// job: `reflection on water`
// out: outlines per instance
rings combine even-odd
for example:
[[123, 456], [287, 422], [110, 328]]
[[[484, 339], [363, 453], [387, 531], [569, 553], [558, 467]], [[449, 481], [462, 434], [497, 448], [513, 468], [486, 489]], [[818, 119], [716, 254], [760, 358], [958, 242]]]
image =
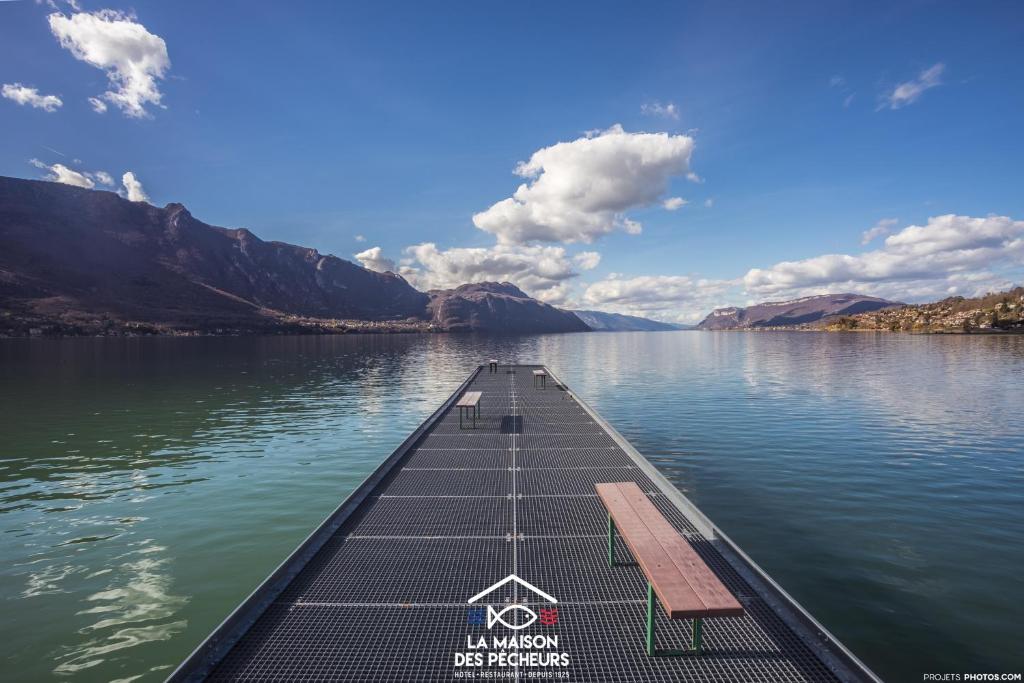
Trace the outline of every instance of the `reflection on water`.
[[495, 338], [433, 335], [286, 338], [3, 341], [0, 347], [0, 600], [0, 648], [5, 680], [161, 680], [290, 550], [485, 358], [548, 362], [797, 598], [880, 673], [897, 681], [936, 671], [1021, 669], [1018, 634], [1024, 585], [1017, 569], [1024, 563], [1024, 426], [1024, 338], [814, 334], [626, 333]]
[[[88, 639], [65, 648], [55, 658], [59, 663], [54, 670], [58, 674], [73, 673], [100, 665], [118, 650], [169, 639], [186, 626], [186, 620], [174, 618], [188, 601], [186, 597], [170, 593], [171, 577], [166, 568], [170, 560], [164, 555], [166, 548], [153, 543], [152, 538], [138, 542], [139, 547], [112, 559], [113, 568], [99, 571], [111, 577], [109, 587], [84, 598], [91, 607], [80, 610], [77, 615], [86, 615], [96, 620], [77, 631]], [[154, 671], [164, 667], [150, 667]]]

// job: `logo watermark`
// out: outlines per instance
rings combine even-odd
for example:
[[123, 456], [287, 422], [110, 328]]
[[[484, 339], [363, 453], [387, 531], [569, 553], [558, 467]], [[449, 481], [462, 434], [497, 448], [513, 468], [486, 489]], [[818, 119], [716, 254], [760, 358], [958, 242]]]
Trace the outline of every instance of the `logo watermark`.
[[[547, 630], [559, 624], [558, 599], [515, 575], [511, 574], [467, 600], [467, 631], [464, 651], [454, 653], [455, 678], [478, 679], [517, 678], [535, 679], [552, 678], [568, 679], [569, 654], [560, 649], [558, 634]], [[524, 634], [523, 630], [535, 625], [542, 631]], [[524, 591], [530, 599], [513, 599], [513, 595]], [[536, 610], [524, 603], [540, 603]]]

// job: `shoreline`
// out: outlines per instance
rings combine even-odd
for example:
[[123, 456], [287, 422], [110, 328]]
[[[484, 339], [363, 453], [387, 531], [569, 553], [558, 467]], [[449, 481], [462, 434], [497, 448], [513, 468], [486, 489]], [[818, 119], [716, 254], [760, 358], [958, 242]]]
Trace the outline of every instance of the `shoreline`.
[[893, 335], [944, 336], [1011, 336], [1024, 334], [1024, 328], [1003, 330], [983, 329], [974, 330], [967, 332], [960, 330], [898, 330], [857, 328], [849, 329], [797, 328], [773, 327], [769, 328], [726, 328], [711, 330], [695, 330], [702, 332], [772, 333], [781, 332], [823, 333], [827, 334], [870, 333]]

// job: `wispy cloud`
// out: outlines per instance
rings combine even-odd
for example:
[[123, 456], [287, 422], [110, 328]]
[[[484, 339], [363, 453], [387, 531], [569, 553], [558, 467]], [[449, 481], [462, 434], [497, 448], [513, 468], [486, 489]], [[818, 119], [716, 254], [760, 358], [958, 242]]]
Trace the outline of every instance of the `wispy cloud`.
[[829, 81], [829, 87], [838, 91], [843, 97], [842, 106], [847, 109], [852, 103], [855, 98], [855, 92], [849, 86], [847, 79], [841, 75], [833, 75]]
[[891, 91], [884, 94], [878, 109], [889, 108], [895, 110], [916, 102], [926, 91], [942, 84], [942, 76], [945, 70], [945, 66], [942, 62], [936, 64], [920, 72], [917, 78], [899, 84]]
[[57, 95], [43, 95], [35, 88], [17, 83], [4, 84], [0, 92], [4, 98], [9, 99], [21, 105], [26, 105], [53, 113], [64, 104]]
[[876, 223], [873, 227], [863, 232], [862, 235], [861, 246], [866, 245], [879, 237], [890, 234], [892, 229], [899, 221], [894, 218], [883, 218]]
[[641, 105], [641, 113], [650, 116], [654, 116], [667, 119], [678, 120], [680, 116], [677, 106], [673, 103], [662, 104], [661, 102], [655, 101], [653, 102], [645, 103]]

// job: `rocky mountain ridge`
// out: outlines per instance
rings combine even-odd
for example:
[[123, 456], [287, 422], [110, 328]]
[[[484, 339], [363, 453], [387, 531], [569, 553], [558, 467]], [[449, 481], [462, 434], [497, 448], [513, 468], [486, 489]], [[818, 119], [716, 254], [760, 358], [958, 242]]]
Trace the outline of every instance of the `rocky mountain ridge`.
[[800, 326], [816, 322], [830, 316], [859, 314], [903, 304], [879, 298], [850, 293], [810, 296], [788, 301], [766, 302], [747, 307], [733, 307], [717, 309], [707, 316], [697, 327], [704, 330], [741, 329]]
[[343, 259], [306, 247], [261, 239], [248, 230], [211, 226], [195, 218], [182, 204], [172, 203], [162, 208], [126, 200], [116, 194], [50, 182], [0, 177], [0, 335], [157, 333], [164, 334], [282, 332], [415, 331], [561, 332], [589, 330], [575, 315], [532, 299], [509, 283], [481, 283], [444, 291], [419, 292], [398, 274], [375, 272]]

